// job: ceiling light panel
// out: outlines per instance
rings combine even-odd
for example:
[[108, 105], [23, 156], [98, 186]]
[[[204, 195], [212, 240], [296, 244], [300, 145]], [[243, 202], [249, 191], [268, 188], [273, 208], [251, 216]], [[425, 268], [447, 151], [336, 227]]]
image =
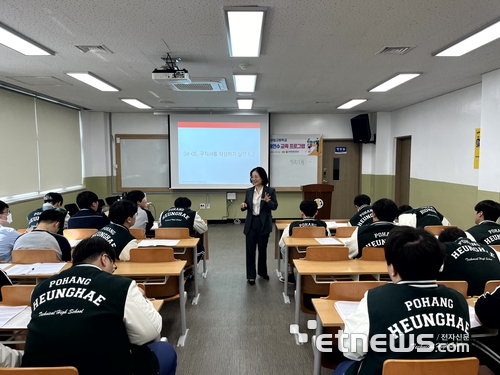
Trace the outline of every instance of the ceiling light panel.
[[36, 55], [55, 55], [55, 52], [47, 48], [27, 37], [21, 34], [7, 26], [1, 23], [0, 24], [0, 43], [22, 54], [31, 56]]
[[235, 89], [236, 92], [254, 92], [255, 90], [257, 75], [233, 75], [234, 79]]
[[108, 83], [99, 77], [89, 72], [76, 72], [72, 73], [64, 73], [97, 89], [101, 91], [110, 92], [115, 92], [120, 91], [120, 89]]
[[386, 81], [372, 89], [368, 91], [370, 92], [385, 92], [390, 90], [414, 78], [418, 77], [422, 73], [401, 73], [403, 74], [399, 74], [392, 78]]
[[229, 53], [231, 57], [256, 57], [260, 56], [260, 52], [262, 41], [262, 36], [263, 28], [267, 7], [224, 7], [226, 26], [229, 48]]
[[336, 108], [339, 109], [349, 109], [354, 107], [362, 103], [367, 101], [367, 99], [353, 99], [345, 103], [338, 107]]
[[240, 109], [252, 109], [253, 103], [253, 99], [237, 99], [238, 107]]
[[120, 100], [134, 107], [141, 109], [153, 109], [150, 106], [136, 99], [130, 98], [121, 98]]

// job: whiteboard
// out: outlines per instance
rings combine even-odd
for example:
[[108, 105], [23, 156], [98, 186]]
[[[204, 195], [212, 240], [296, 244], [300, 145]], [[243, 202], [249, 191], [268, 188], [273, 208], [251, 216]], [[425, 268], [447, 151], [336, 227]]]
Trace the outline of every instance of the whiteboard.
[[168, 139], [165, 138], [161, 139], [138, 139], [120, 138], [116, 140], [120, 145], [121, 188], [169, 188], [169, 160]]
[[314, 184], [318, 183], [317, 177], [318, 175], [318, 156], [302, 155], [286, 155], [288, 156], [271, 154], [270, 165], [270, 170], [271, 174], [270, 178], [270, 182], [273, 187], [299, 187], [302, 185]]

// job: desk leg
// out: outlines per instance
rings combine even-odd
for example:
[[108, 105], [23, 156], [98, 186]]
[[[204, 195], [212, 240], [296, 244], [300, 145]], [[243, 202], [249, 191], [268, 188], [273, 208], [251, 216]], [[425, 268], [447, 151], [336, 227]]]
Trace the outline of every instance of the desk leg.
[[282, 276], [281, 267], [281, 249], [279, 246], [279, 239], [280, 239], [283, 232], [284, 231], [278, 230], [277, 229], [275, 240], [275, 246], [277, 250], [278, 254], [277, 259], [277, 270], [276, 268], [277, 276], [278, 278]]
[[206, 278], [207, 276], [206, 258], [207, 254], [207, 248], [205, 239], [206, 233], [204, 233], [202, 237], [203, 244], [205, 251], [204, 255], [203, 256], [203, 269], [202, 278]]
[[317, 315], [316, 320], [317, 324], [315, 337], [313, 337], [312, 342], [314, 357], [314, 368], [313, 375], [320, 375], [321, 373], [321, 353], [317, 348], [315, 344], [316, 338], [320, 336], [323, 332], [323, 328], [322, 323], [319, 317], [319, 315]]
[[301, 275], [295, 270], [296, 285], [295, 296], [295, 321], [294, 321], [300, 328], [300, 302], [301, 296], [300, 298], [301, 288]]
[[283, 295], [284, 299], [284, 303], [289, 304], [290, 302], [290, 300], [288, 294], [288, 263], [289, 251], [288, 247], [285, 247], [285, 256], [284, 260], [285, 266], [284, 264], [285, 269], [284, 274], [284, 290]]
[[198, 288], [198, 282], [199, 278], [198, 271], [197, 252], [197, 250], [195, 246], [193, 249], [193, 256], [194, 268], [193, 270], [194, 274], [195, 294], [195, 295], [192, 301], [192, 304], [195, 305], [198, 303], [199, 297], [200, 296]]
[[179, 292], [181, 323], [181, 335], [178, 340], [177, 346], [182, 348], [185, 344], [186, 338], [189, 330], [186, 327], [186, 313], [185, 309], [186, 299], [186, 293], [184, 289], [184, 271], [183, 269], [179, 277]]

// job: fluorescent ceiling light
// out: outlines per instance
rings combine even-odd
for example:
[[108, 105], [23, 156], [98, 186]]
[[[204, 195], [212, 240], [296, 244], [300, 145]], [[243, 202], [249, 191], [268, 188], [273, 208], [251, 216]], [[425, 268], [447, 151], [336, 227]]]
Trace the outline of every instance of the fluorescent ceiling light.
[[144, 103], [136, 99], [121, 98], [120, 100], [130, 105], [140, 109], [151, 109], [153, 108]]
[[47, 48], [1, 23], [0, 24], [0, 44], [2, 44], [25, 55], [55, 55], [55, 52]]
[[238, 108], [241, 109], [252, 109], [253, 103], [253, 99], [237, 99], [238, 104]]
[[347, 102], [336, 108], [339, 109], [349, 109], [354, 107], [362, 103], [367, 101], [367, 99], [354, 99]]
[[254, 92], [255, 90], [257, 75], [233, 75], [234, 79], [235, 87], [235, 91], [238, 92]]
[[78, 73], [64, 73], [101, 91], [113, 92], [120, 91], [120, 89], [106, 82], [100, 78], [93, 74], [89, 72], [82, 72]]
[[256, 57], [260, 56], [260, 50], [262, 42], [262, 34], [264, 21], [267, 7], [224, 7], [226, 26], [226, 30], [228, 38], [229, 50], [230, 57]]
[[492, 24], [487, 25], [483, 28], [455, 44], [434, 55], [437, 56], [461, 56], [492, 41], [500, 37], [500, 20], [498, 20]]
[[385, 92], [390, 90], [395, 87], [400, 85], [414, 78], [418, 77], [421, 73], [402, 73], [404, 74], [399, 74], [396, 76], [381, 84], [370, 90], [368, 91], [371, 92]]

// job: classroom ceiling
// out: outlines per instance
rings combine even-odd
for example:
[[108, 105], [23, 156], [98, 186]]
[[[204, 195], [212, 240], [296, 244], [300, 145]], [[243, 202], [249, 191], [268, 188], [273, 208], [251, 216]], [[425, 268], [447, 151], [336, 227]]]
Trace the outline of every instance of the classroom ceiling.
[[[432, 53], [463, 37], [500, 16], [500, 1], [482, 0], [269, 0], [265, 1], [217, 0], [1, 0], [0, 5], [0, 21], [56, 52], [56, 56], [25, 56], [0, 44], [0, 81], [72, 103], [95, 111], [118, 112], [144, 112], [121, 102], [119, 98], [136, 98], [157, 109], [213, 110], [236, 110], [238, 94], [234, 92], [233, 73], [258, 73], [256, 92], [250, 96], [254, 99], [254, 109], [266, 110], [273, 113], [349, 113], [391, 111], [481, 82], [481, 74], [500, 68], [500, 39], [460, 57], [433, 57]], [[229, 58], [223, 6], [259, 5], [269, 7], [265, 24], [261, 56], [254, 58]], [[191, 77], [225, 78], [228, 86], [227, 92], [177, 92], [153, 81], [151, 75], [153, 70], [162, 66], [167, 52], [182, 59], [178, 67], [187, 69]], [[100, 92], [63, 73], [88, 70], [120, 88], [121, 92]], [[423, 72], [421, 76], [386, 93], [368, 93], [370, 89], [399, 72]], [[376, 54], [386, 46], [415, 46], [406, 55]], [[354, 98], [365, 98], [369, 100], [350, 111], [336, 110], [338, 106]], [[75, 45], [105, 45], [112, 53], [81, 52]], [[247, 70], [240, 70], [240, 64], [248, 65]]]

